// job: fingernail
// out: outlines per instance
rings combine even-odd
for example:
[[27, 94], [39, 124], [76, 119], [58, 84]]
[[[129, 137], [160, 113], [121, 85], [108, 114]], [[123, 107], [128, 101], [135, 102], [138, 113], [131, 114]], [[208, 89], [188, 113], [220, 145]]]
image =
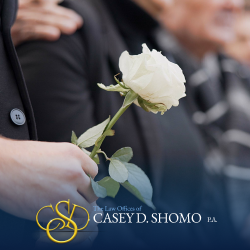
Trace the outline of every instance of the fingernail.
[[75, 23], [71, 21], [66, 21], [68, 22], [64, 22], [64, 26], [71, 29], [75, 28]]
[[76, 21], [78, 25], [79, 29], [83, 24], [83, 20], [79, 15], [76, 19]]

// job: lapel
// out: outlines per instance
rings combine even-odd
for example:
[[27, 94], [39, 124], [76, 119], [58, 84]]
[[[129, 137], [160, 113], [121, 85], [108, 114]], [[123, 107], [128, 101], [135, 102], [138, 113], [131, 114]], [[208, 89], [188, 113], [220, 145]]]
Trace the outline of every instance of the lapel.
[[[130, 108], [134, 108], [135, 113], [144, 138], [147, 155], [150, 167], [149, 174], [151, 175], [151, 179], [154, 189], [154, 198], [158, 199], [157, 198], [160, 192], [161, 186], [161, 178], [163, 170], [163, 143], [160, 136], [159, 131], [159, 127], [157, 123], [157, 120], [154, 114], [145, 112], [143, 109], [134, 105]], [[106, 41], [105, 44], [106, 53], [113, 68], [116, 72], [120, 72], [118, 65], [119, 65], [119, 58], [122, 52], [128, 49], [119, 32], [111, 19], [105, 6], [103, 5], [101, 0], [92, 0], [92, 1], [99, 12], [101, 20], [102, 20], [104, 36]]]
[[[35, 120], [29, 96], [24, 78], [15, 48], [13, 44], [10, 31], [16, 17], [16, 12], [18, 8], [18, 1], [16, 0], [11, 1], [5, 0], [6, 1], [1, 1], [0, 6], [0, 32], [1, 32], [5, 48], [4, 48], [7, 53], [9, 60], [9, 64], [13, 71], [13, 76], [15, 77], [15, 81], [13, 82], [17, 87], [19, 92], [18, 94], [25, 112], [28, 127], [29, 139], [33, 140], [37, 140], [37, 134]], [[27, 130], [21, 129], [19, 127], [19, 133], [27, 134]], [[19, 139], [23, 138], [22, 135]]]

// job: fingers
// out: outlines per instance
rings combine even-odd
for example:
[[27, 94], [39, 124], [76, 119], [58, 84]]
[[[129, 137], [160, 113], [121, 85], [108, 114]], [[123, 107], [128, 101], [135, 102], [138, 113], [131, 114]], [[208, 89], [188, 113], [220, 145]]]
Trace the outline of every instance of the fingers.
[[58, 39], [60, 36], [60, 34], [64, 34], [69, 35], [75, 32], [79, 28], [83, 25], [83, 20], [78, 14], [71, 10], [57, 5], [60, 0], [19, 0], [19, 9], [16, 21], [12, 29], [12, 35], [14, 44], [17, 45], [22, 42], [28, 40], [44, 39], [52, 41]]
[[43, 9], [31, 8], [27, 10], [22, 10], [18, 12], [16, 24], [22, 28], [35, 26], [38, 25], [50, 26], [58, 28], [63, 34], [71, 34], [77, 30], [80, 26], [82, 23], [80, 20], [73, 15], [71, 16], [70, 14], [66, 15], [64, 13], [60, 13], [63, 12], [57, 9], [60, 8], [65, 12], [69, 12], [71, 13], [72, 12], [68, 10], [58, 6], [57, 7], [53, 7], [50, 9]]
[[66, 19], [68, 21], [73, 21], [77, 26], [77, 28], [80, 28], [82, 26], [83, 22], [83, 21], [82, 17], [72, 10], [59, 6], [54, 7], [52, 8], [48, 6], [47, 7], [45, 10], [45, 12], [49, 15], [56, 15], [58, 17]]
[[[56, 218], [59, 216], [56, 213], [55, 208], [56, 207], [52, 205], [53, 209], [51, 207], [47, 207], [40, 211], [37, 217], [38, 222], [47, 223], [51, 220]], [[67, 212], [66, 208], [61, 206], [59, 209], [59, 212], [66, 216], [67, 216]], [[62, 222], [58, 221], [54, 221], [51, 226], [51, 228], [53, 228], [60, 223], [61, 226], [60, 227], [62, 226]]]
[[53, 4], [57, 3], [57, 4], [62, 2], [65, 0], [30, 0], [34, 2], [34, 1], [38, 3], [42, 4], [46, 3], [44, 4]]
[[[98, 225], [94, 222], [93, 217], [96, 212], [95, 211], [91, 211], [93, 212], [90, 215], [90, 221], [86, 228], [82, 231], [80, 231], [81, 233], [80, 232], [77, 239], [76, 237], [76, 241], [75, 243], [79, 242], [83, 242], [89, 245], [91, 245], [94, 241], [98, 234]], [[99, 212], [97, 213], [102, 213], [102, 217], [103, 216], [103, 212]], [[82, 225], [77, 226], [80, 228], [81, 226]], [[88, 242], [85, 242], [86, 241]]]
[[[96, 163], [85, 153], [78, 147], [76, 145], [69, 143], [63, 143], [63, 145], [65, 148], [67, 154], [74, 159], [78, 159], [77, 160], [85, 174], [88, 175], [89, 175], [94, 179], [98, 172], [98, 167]], [[85, 179], [84, 178], [83, 176], [79, 176], [81, 177], [81, 181]]]
[[64, 177], [64, 182], [69, 184], [70, 186], [64, 185], [64, 190], [63, 195], [66, 199], [70, 199], [78, 205], [83, 206], [86, 202], [91, 203], [97, 200], [97, 199], [92, 188], [90, 179], [88, 175], [94, 178], [98, 172], [98, 168], [95, 162], [87, 155], [80, 149], [75, 145], [68, 143], [62, 143], [60, 145], [65, 153], [66, 158], [70, 163], [65, 166], [62, 170], [62, 174]]
[[[97, 209], [99, 216], [103, 216], [103, 212], [98, 208], [96, 203], [89, 204], [83, 197], [76, 193], [72, 192], [73, 193], [67, 195], [70, 199], [70, 203], [71, 207], [69, 212], [67, 203], [61, 203], [58, 207], [59, 212], [63, 215], [68, 218], [72, 215], [72, 203], [86, 208], [89, 213], [89, 219], [86, 212], [86, 211], [78, 207], [77, 206], [71, 219], [77, 224], [77, 228], [80, 229], [86, 225], [88, 218], [89, 222], [84, 230], [78, 231], [77, 235], [72, 242], [68, 243], [70, 245], [77, 245], [81, 246], [90, 247], [94, 241], [98, 234], [98, 225], [93, 219]], [[69, 221], [64, 219], [66, 228], [60, 229], [64, 224], [61, 220], [56, 220], [50, 225], [50, 229], [56, 229], [51, 232], [52, 236], [57, 240], [62, 241], [69, 239], [72, 235], [72, 231], [67, 226]], [[52, 219], [61, 218], [62, 220], [61, 216], [57, 215], [56, 211], [53, 212], [51, 208], [43, 211], [39, 217], [39, 222], [45, 221], [46, 223], [41, 225], [46, 228], [48, 222]], [[39, 241], [39, 245], [44, 244], [50, 244], [51, 242], [47, 236], [45, 231], [43, 232]], [[72, 229], [72, 225], [70, 222], [69, 225]], [[55, 205], [53, 205], [53, 206], [55, 210]], [[69, 200], [63, 199], [67, 201]]]
[[[57, 5], [57, 4], [62, 1], [58, 0], [21, 0], [23, 1], [19, 1], [19, 9], [17, 17], [17, 20], [23, 16], [27, 16], [27, 18], [34, 13], [35, 15], [42, 14], [43, 17], [54, 16], [54, 17], [68, 19], [68, 21], [74, 21], [77, 25], [79, 27], [82, 25], [83, 21], [80, 15], [78, 14], [74, 11], [70, 9]], [[46, 18], [40, 21], [43, 21], [46, 25], [47, 21]]]
[[96, 163], [87, 155], [81, 150], [78, 147], [77, 149], [77, 153], [79, 153], [79, 157], [81, 164], [81, 166], [84, 172], [82, 172], [79, 176], [77, 183], [77, 189], [78, 193], [82, 196], [90, 203], [91, 203], [97, 200], [98, 198], [95, 194], [93, 190], [91, 185], [91, 181], [89, 177], [89, 175], [94, 179], [98, 172], [98, 167]]
[[83, 170], [86, 174], [91, 176], [93, 180], [98, 173], [98, 167], [97, 165], [89, 156], [82, 152], [83, 153], [81, 157], [81, 165]]
[[18, 4], [19, 6], [18, 7], [19, 9], [24, 7], [26, 5], [32, 2], [34, 0], [18, 0]]
[[17, 45], [24, 41], [31, 40], [41, 40], [54, 41], [60, 38], [61, 32], [58, 28], [51, 26], [41, 25], [37, 25], [35, 26], [27, 26], [23, 28], [21, 34], [19, 31], [19, 28], [17, 28], [18, 30], [12, 29], [12, 34], [13, 42], [16, 46]]
[[[85, 205], [86, 201], [89, 203], [91, 203], [95, 202], [98, 198], [95, 194], [93, 190], [91, 184], [90, 179], [89, 177], [85, 175], [85, 179], [82, 183], [78, 185], [78, 189], [77, 190], [78, 192], [76, 196], [77, 196], [77, 200], [79, 204]], [[87, 207], [85, 207], [88, 211], [92, 211], [93, 210], [93, 206], [89, 205], [87, 209]], [[76, 202], [75, 204], [77, 204]]]
[[[97, 236], [98, 234], [98, 225], [94, 222], [93, 217], [96, 212], [92, 210], [92, 212], [90, 212], [90, 219], [85, 229], [78, 231], [78, 233], [76, 237], [72, 243], [74, 244], [78, 244], [83, 242], [87, 240], [87, 245], [91, 245]], [[64, 240], [70, 238], [72, 234], [72, 232], [68, 232], [69, 230], [67, 227], [62, 230], [59, 229], [64, 225], [57, 220], [51, 224], [50, 228], [52, 229], [57, 227], [56, 231], [53, 232], [53, 236], [58, 240]], [[85, 218], [87, 217], [83, 215], [83, 217], [79, 218], [75, 216], [75, 212], [72, 218], [73, 221], [77, 224], [77, 228], [80, 229], [86, 225], [88, 218]], [[72, 210], [71, 211], [69, 215], [68, 212], [64, 207], [60, 207], [60, 212], [64, 215], [69, 218], [71, 214]], [[69, 224], [67, 223], [69, 222], [65, 221], [66, 225]], [[68, 225], [72, 228], [71, 224]], [[96, 205], [96, 203], [95, 203], [91, 205]], [[60, 226], [57, 225], [60, 223]]]

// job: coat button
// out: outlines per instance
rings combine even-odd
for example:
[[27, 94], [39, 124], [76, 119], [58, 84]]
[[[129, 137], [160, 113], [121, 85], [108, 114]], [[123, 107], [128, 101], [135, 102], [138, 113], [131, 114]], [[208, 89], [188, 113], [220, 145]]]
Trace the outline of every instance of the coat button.
[[10, 116], [13, 123], [20, 126], [24, 124], [25, 124], [26, 120], [24, 113], [20, 110], [18, 109], [14, 109], [10, 112]]

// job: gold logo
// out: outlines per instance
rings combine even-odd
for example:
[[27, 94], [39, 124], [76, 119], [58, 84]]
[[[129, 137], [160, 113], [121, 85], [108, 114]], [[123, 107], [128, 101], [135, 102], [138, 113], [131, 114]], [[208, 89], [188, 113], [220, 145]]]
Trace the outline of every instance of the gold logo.
[[[73, 204], [73, 209], [71, 213], [70, 215], [70, 201], [70, 200], [66, 201], [62, 201], [57, 203], [55, 207], [55, 210], [58, 216], [62, 217], [61, 218], [57, 218], [50, 220], [46, 227], [47, 228], [42, 227], [39, 222], [38, 217], [39, 214], [43, 209], [48, 208], [52, 209], [53, 213], [54, 211], [53, 206], [51, 205], [45, 206], [39, 210], [36, 216], [36, 221], [39, 227], [46, 232], [50, 240], [57, 243], [67, 243], [73, 240], [76, 236], [78, 231], [80, 231], [86, 228], [89, 222], [90, 218], [88, 211], [84, 208], [80, 206]], [[52, 222], [56, 221], [56, 220], [60, 221], [64, 224], [63, 225], [60, 229], [68, 228], [75, 231], [74, 232], [73, 236], [69, 239], [64, 241], [59, 241], [55, 239], [51, 236], [50, 232], [58, 228], [60, 224], [60, 222], [55, 228], [51, 229], [50, 230], [50, 226]], [[88, 218], [86, 223], [85, 226], [79, 229], [78, 228], [77, 224], [72, 220], [76, 207], [83, 209], [85, 211], [86, 211]], [[70, 216], [69, 218], [59, 212], [58, 207], [61, 203], [66, 203], [68, 206], [68, 213]], [[66, 226], [65, 220], [68, 222]], [[69, 226], [72, 224], [73, 228]]]

